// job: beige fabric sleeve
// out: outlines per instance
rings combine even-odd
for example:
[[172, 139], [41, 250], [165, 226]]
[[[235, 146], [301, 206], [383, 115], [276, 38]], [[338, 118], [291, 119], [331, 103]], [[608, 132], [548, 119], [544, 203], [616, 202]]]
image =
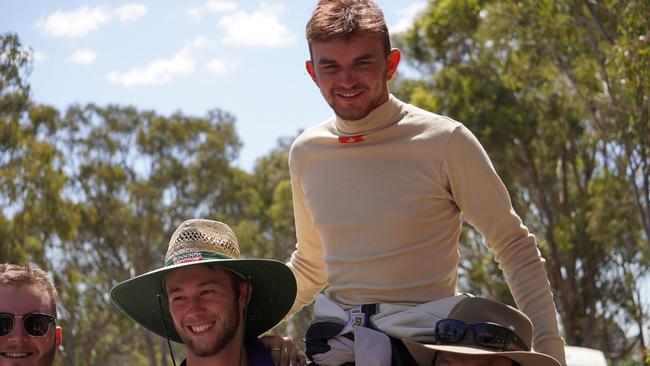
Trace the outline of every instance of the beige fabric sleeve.
[[489, 157], [473, 134], [463, 126], [458, 126], [452, 134], [441, 169], [447, 174], [454, 200], [463, 212], [467, 221], [483, 235], [487, 247], [493, 251], [518, 306], [532, 321], [534, 328], [533, 346], [536, 351], [548, 354], [565, 363], [564, 342], [559, 335], [554, 303], [543, 259], [540, 255], [534, 236], [530, 233], [512, 207], [508, 192], [495, 171]]
[[295, 301], [287, 316], [289, 317], [306, 305], [310, 304], [314, 298], [327, 284], [327, 270], [323, 256], [324, 248], [317, 231], [313, 225], [309, 212], [306, 206], [297, 171], [297, 163], [292, 151], [289, 158], [289, 165], [291, 177], [292, 196], [297, 239], [296, 249], [292, 254], [291, 258], [287, 265], [293, 270], [297, 283], [297, 293]]

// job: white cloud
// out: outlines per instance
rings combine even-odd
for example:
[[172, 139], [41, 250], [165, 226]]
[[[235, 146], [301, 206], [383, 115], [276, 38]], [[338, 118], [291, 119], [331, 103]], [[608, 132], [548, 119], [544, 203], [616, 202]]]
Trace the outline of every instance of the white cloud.
[[426, 5], [426, 2], [418, 2], [409, 4], [396, 12], [400, 18], [396, 24], [390, 29], [391, 33], [399, 33], [405, 31], [412, 26], [414, 20], [418, 13], [425, 9]]
[[125, 87], [159, 85], [164, 85], [181, 76], [192, 74], [196, 68], [197, 61], [194, 55], [211, 44], [206, 37], [199, 37], [187, 43], [170, 58], [161, 58], [154, 60], [145, 66], [138, 68], [132, 68], [126, 71], [113, 71], [107, 74], [106, 78], [110, 83], [119, 85]]
[[34, 50], [33, 55], [34, 62], [39, 63], [44, 62], [47, 60], [47, 56], [43, 53], [41, 52], [35, 51]]
[[186, 12], [188, 13], [193, 20], [194, 21], [199, 21], [201, 17], [202, 13], [202, 9], [199, 7], [189, 7], [191, 8], [187, 8]]
[[235, 63], [226, 60], [220, 59], [213, 59], [208, 61], [205, 66], [208, 71], [214, 75], [219, 76], [223, 76], [235, 71], [236, 67]]
[[183, 55], [177, 54], [169, 59], [157, 59], [151, 62], [146, 66], [142, 68], [133, 68], [124, 72], [116, 71], [110, 72], [107, 76], [107, 80], [111, 83], [125, 87], [155, 85], [163, 85], [168, 83], [178, 76], [192, 73], [195, 67], [195, 60]]
[[255, 47], [265, 47], [276, 48], [288, 46], [294, 42], [295, 38], [290, 32], [287, 26], [282, 23], [279, 16], [284, 12], [284, 6], [278, 4], [274, 5], [263, 5], [254, 11], [249, 13], [244, 11], [239, 11], [235, 13], [224, 16], [218, 23], [218, 27], [225, 33], [222, 39], [223, 43], [229, 45]]
[[135, 21], [147, 14], [148, 10], [147, 7], [141, 4], [133, 3], [128, 4], [118, 7], [115, 11], [116, 15], [123, 23]]
[[83, 7], [70, 11], [64, 11], [58, 10], [48, 16], [44, 19], [37, 22], [37, 27], [43, 28], [43, 31], [47, 34], [56, 37], [75, 38], [79, 38], [84, 36], [91, 32], [95, 31], [102, 25], [106, 23], [110, 20], [110, 15], [106, 9], [100, 6], [94, 7], [83, 6]]
[[204, 12], [207, 11], [215, 13], [223, 13], [232, 12], [237, 9], [237, 4], [236, 2], [220, 0], [209, 0], [201, 6], [196, 6], [190, 7], [186, 9], [187, 14], [191, 17], [193, 21], [197, 22], [201, 19]]
[[142, 4], [131, 3], [114, 9], [101, 6], [91, 7], [85, 6], [72, 10], [66, 11], [58, 10], [37, 22], [36, 26], [42, 29], [45, 34], [53, 37], [72, 38], [81, 38], [97, 30], [102, 26], [108, 24], [116, 18], [123, 22], [128, 22], [137, 20], [147, 13], [147, 8]]
[[190, 55], [198, 52], [212, 45], [211, 41], [207, 38], [203, 36], [200, 36], [185, 44], [178, 53], [181, 53]]
[[231, 12], [237, 9], [237, 5], [236, 2], [217, 0], [209, 0], [206, 4], [205, 6], [208, 11], [215, 12]]
[[70, 62], [86, 65], [93, 64], [96, 59], [97, 55], [92, 49], [88, 48], [83, 48], [85, 49], [80, 49], [71, 54], [67, 59]]

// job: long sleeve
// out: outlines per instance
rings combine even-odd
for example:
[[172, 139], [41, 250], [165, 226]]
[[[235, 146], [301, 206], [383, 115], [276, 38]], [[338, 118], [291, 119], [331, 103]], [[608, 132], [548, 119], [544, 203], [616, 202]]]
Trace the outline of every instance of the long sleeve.
[[326, 286], [327, 280], [326, 266], [323, 257], [323, 247], [317, 231], [314, 227], [308, 210], [307, 209], [299, 179], [299, 174], [294, 170], [298, 169], [291, 153], [289, 166], [290, 165], [292, 196], [297, 239], [296, 249], [292, 254], [290, 261], [287, 264], [293, 271], [297, 281], [297, 293], [295, 302], [287, 317], [298, 311], [304, 306], [312, 302], [313, 298], [317, 294]]
[[485, 151], [473, 135], [462, 125], [454, 130], [449, 142], [442, 168], [448, 175], [453, 197], [468, 221], [473, 226], [483, 235], [487, 247], [494, 252], [497, 261], [505, 276], [518, 307], [531, 319], [534, 327], [533, 345], [536, 351], [548, 354], [564, 362], [564, 341], [559, 335], [553, 299], [544, 264], [544, 260], [540, 255], [534, 236], [529, 232], [513, 209], [507, 190], [495, 171]]

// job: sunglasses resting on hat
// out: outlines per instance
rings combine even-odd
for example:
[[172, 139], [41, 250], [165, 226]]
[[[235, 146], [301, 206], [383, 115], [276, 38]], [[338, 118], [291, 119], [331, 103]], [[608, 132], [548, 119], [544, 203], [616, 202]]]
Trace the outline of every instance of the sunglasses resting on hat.
[[54, 316], [41, 313], [34, 312], [23, 315], [16, 315], [9, 313], [0, 313], [0, 336], [4, 336], [10, 333], [13, 329], [17, 319], [22, 319], [23, 328], [26, 334], [32, 337], [41, 337], [46, 335], [49, 329], [50, 323], [54, 323], [56, 319]]
[[491, 365], [495, 362], [508, 361], [515, 366], [561, 366], [561, 363], [551, 356], [532, 350], [533, 325], [529, 318], [523, 313], [515, 308], [499, 302], [483, 298], [469, 296], [458, 301], [445, 315], [441, 314], [442, 319], [436, 322], [434, 329], [435, 343], [422, 343], [403, 336], [402, 340], [415, 359], [418, 365], [435, 365], [439, 356], [443, 365], [451, 364], [455, 365], [461, 363], [465, 360], [480, 361]]
[[[437, 344], [455, 344], [460, 343], [467, 344], [468, 341], [472, 342], [477, 346], [500, 351], [531, 351], [519, 337], [515, 332], [508, 328], [498, 324], [489, 322], [469, 323], [455, 319], [444, 319], [437, 322], [435, 328], [435, 338]], [[473, 334], [473, 339], [466, 339], [467, 329], [471, 329]]]

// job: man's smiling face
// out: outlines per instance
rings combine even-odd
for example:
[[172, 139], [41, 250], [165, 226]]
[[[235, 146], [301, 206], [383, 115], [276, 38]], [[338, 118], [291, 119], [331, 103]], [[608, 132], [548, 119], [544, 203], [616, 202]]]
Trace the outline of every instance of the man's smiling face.
[[9, 313], [20, 317], [14, 321], [13, 329], [6, 335], [0, 337], [0, 366], [49, 366], [53, 364], [54, 357], [61, 340], [56, 335], [55, 325], [50, 324], [46, 334], [41, 337], [33, 337], [25, 333], [22, 316], [35, 312], [54, 315], [54, 309], [51, 309], [51, 303], [47, 292], [36, 286], [24, 285], [18, 287], [0, 286], [0, 313]]
[[388, 100], [389, 95], [387, 81], [392, 78], [399, 62], [400, 56], [398, 49], [392, 49], [387, 57], [382, 37], [360, 35], [353, 36], [325, 41], [314, 42], [310, 47], [312, 59], [306, 62], [307, 71], [319, 88], [326, 101], [339, 117], [348, 120], [357, 120], [363, 118], [371, 111]]
[[217, 354], [234, 341], [238, 342], [240, 330], [241, 308], [238, 293], [233, 286], [232, 273], [222, 269], [198, 265], [173, 271], [165, 278], [165, 285], [171, 314], [177, 331], [190, 352], [199, 357], [211, 357]]

